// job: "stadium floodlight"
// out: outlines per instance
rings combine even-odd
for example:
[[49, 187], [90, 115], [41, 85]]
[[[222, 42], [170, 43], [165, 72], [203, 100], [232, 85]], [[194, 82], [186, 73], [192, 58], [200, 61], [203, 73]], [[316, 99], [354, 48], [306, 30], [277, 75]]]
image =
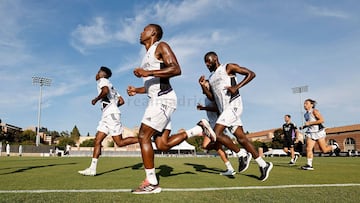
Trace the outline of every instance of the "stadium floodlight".
[[39, 146], [40, 142], [40, 133], [39, 135], [40, 128], [41, 110], [42, 91], [42, 87], [45, 86], [50, 86], [52, 80], [48, 78], [42, 77], [33, 76], [32, 79], [32, 81], [33, 85], [38, 84], [39, 84], [40, 88], [39, 100], [38, 105], [38, 120], [37, 124], [36, 141], [36, 146]]
[[308, 91], [308, 87], [307, 85], [305, 86], [301, 86], [292, 88], [293, 93], [295, 94], [299, 94], [300, 100], [300, 106], [301, 122], [301, 126], [304, 125], [303, 108], [303, 104], [302, 100], [301, 93], [306, 92]]

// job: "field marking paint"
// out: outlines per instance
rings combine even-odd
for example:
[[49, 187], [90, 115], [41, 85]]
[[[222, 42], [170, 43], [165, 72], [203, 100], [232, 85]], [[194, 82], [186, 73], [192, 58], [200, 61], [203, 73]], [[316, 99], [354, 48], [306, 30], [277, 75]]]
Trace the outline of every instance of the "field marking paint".
[[[233, 190], [266, 189], [272, 189], [295, 188], [303, 188], [326, 187], [341, 187], [360, 186], [360, 183], [350, 183], [346, 184], [317, 184], [295, 185], [286, 185], [264, 186], [253, 186], [233, 187], [229, 187], [207, 188], [162, 188], [162, 191], [166, 192], [167, 191], [175, 192], [196, 191], [194, 192], [203, 191], [210, 191], [229, 190]], [[105, 192], [109, 193], [122, 192], [127, 192], [125, 193], [131, 192], [131, 189], [71, 189], [67, 190], [0, 190], [0, 193], [80, 193], [90, 193], [99, 192], [103, 193]]]

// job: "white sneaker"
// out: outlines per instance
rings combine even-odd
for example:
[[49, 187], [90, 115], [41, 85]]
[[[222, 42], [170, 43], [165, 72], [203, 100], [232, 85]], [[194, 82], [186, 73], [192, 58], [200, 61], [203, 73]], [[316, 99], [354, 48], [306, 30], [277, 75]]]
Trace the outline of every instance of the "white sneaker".
[[78, 171], [79, 174], [86, 176], [95, 176], [96, 175], [96, 171], [89, 168], [86, 169], [81, 171]]
[[206, 136], [210, 138], [212, 142], [215, 142], [216, 140], [216, 135], [209, 123], [206, 119], [201, 119], [201, 121], [199, 121], [197, 125], [201, 127], [203, 130], [203, 132]]
[[237, 173], [233, 170], [229, 170], [229, 168], [227, 171], [220, 173], [220, 175], [225, 176], [232, 176], [236, 174]]

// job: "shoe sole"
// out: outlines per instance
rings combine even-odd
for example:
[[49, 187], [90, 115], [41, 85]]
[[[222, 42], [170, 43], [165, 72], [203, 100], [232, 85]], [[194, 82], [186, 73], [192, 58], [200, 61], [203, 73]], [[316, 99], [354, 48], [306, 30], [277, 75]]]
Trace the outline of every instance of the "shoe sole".
[[238, 172], [240, 173], [246, 171], [248, 169], [250, 162], [252, 158], [252, 156], [249, 152], [248, 155], [250, 155], [247, 160], [246, 167], [242, 170]]
[[269, 163], [270, 165], [266, 173], [266, 175], [264, 179], [260, 181], [264, 181], [268, 179], [271, 169], [272, 171], [273, 165], [270, 161]]
[[96, 174], [87, 174], [79, 172], [78, 173], [84, 176], [96, 176]]
[[209, 131], [210, 135], [209, 139], [210, 138], [214, 143], [216, 140], [216, 135], [215, 133], [206, 119], [201, 119], [201, 122], [204, 128], [205, 128]]
[[153, 194], [160, 193], [162, 189], [159, 187], [151, 191], [143, 191], [135, 192], [137, 191], [132, 191], [132, 194]]
[[229, 174], [220, 173], [221, 176], [233, 176], [237, 173], [234, 171], [233, 173]]

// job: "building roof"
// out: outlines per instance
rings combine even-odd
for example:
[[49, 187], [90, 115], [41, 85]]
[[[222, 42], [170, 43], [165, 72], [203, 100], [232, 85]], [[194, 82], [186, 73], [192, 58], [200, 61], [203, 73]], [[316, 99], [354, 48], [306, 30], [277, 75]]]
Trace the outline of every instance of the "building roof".
[[329, 134], [334, 134], [348, 132], [356, 131], [360, 131], [360, 124], [355, 124], [353, 125], [342, 126], [338, 127], [326, 128], [326, 133]]
[[[329, 134], [334, 134], [343, 133], [347, 132], [360, 131], [360, 124], [356, 124], [352, 125], [348, 125], [346, 126], [334, 127], [326, 128], [326, 133]], [[252, 140], [258, 140], [256, 139], [263, 140], [270, 139], [270, 138], [276, 130], [281, 130], [281, 128], [275, 128], [273, 129], [265, 130], [257, 132], [247, 134], [247, 137]]]

